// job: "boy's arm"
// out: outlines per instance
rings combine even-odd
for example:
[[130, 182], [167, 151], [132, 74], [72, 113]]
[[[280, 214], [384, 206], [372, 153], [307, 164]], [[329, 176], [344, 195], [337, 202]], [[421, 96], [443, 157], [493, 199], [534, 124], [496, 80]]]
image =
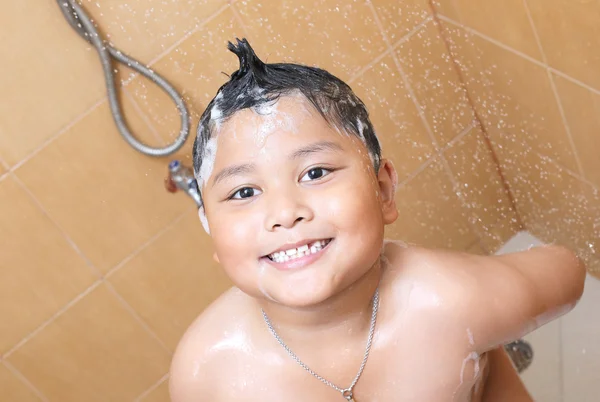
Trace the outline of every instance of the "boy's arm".
[[203, 367], [193, 363], [190, 358], [194, 354], [187, 354], [191, 352], [185, 348], [177, 348], [180, 349], [176, 352], [171, 365], [169, 381], [169, 393], [172, 402], [200, 402], [217, 401], [214, 391], [216, 384], [211, 387], [209, 385], [210, 372]]
[[482, 402], [533, 402], [532, 398], [521, 380], [510, 359], [503, 347], [499, 347], [489, 352], [489, 372], [483, 390]]
[[586, 271], [583, 262], [569, 249], [556, 245], [535, 247], [526, 251], [487, 257], [476, 257], [482, 264], [471, 264], [462, 271], [461, 290], [465, 293], [457, 298], [462, 304], [456, 308], [464, 322], [469, 325], [479, 352], [484, 352], [519, 338], [570, 311], [577, 303], [583, 292]]
[[219, 359], [212, 358], [207, 352], [210, 348], [210, 329], [203, 325], [202, 320], [198, 319], [188, 329], [178, 344], [171, 363], [169, 379], [169, 392], [172, 402], [216, 402], [223, 400], [223, 396], [219, 394], [220, 382], [218, 381], [221, 367], [219, 367]]

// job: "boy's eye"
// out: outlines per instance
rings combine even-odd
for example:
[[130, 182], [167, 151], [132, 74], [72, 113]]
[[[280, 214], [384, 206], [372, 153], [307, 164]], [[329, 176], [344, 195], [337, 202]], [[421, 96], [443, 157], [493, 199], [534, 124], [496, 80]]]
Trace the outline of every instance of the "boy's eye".
[[302, 180], [306, 177], [310, 180], [315, 180], [320, 178], [326, 175], [327, 173], [325, 172], [332, 172], [328, 169], [327, 169], [320, 167], [316, 167], [318, 168], [314, 168], [310, 169], [301, 179], [302, 182], [306, 180]]
[[231, 199], [245, 199], [257, 195], [256, 193], [260, 191], [259, 190], [249, 187], [244, 187], [235, 192], [230, 198]]

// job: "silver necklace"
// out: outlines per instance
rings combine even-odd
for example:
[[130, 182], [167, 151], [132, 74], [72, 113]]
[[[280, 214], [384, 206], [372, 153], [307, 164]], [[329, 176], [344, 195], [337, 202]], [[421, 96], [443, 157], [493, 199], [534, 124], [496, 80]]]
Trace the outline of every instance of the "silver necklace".
[[297, 363], [309, 373], [325, 384], [340, 392], [347, 401], [356, 402], [353, 396], [353, 390], [365, 367], [372, 344], [379, 302], [378, 288], [377, 287], [373, 298], [372, 315], [367, 343], [363, 359], [358, 372], [350, 386], [344, 389], [339, 387], [316, 373], [312, 370], [296, 356], [279, 336], [273, 327], [271, 322], [263, 309], [261, 309], [264, 320], [272, 334], [278, 342]]

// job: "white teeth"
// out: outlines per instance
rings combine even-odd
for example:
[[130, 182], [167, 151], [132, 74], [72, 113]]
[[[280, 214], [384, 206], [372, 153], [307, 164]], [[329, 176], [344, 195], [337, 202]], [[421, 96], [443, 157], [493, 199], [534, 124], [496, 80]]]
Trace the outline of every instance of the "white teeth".
[[330, 240], [318, 240], [311, 244], [306, 244], [297, 248], [295, 248], [270, 254], [269, 256], [273, 261], [278, 262], [284, 262], [318, 252], [327, 245]]

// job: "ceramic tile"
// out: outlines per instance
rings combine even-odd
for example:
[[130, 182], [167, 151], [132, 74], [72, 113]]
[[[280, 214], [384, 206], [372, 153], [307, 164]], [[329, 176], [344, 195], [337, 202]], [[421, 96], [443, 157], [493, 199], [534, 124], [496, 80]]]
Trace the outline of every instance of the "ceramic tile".
[[598, 373], [600, 373], [600, 344], [598, 340], [600, 336], [600, 321], [595, 319], [600, 303], [600, 281], [593, 277], [589, 276], [586, 280], [583, 296], [578, 305], [569, 313], [562, 318], [562, 349], [564, 401], [592, 402], [598, 400]]
[[[236, 37], [243, 37], [241, 30], [235, 22], [235, 18], [231, 9], [227, 8], [158, 61], [152, 68], [168, 78], [184, 99], [191, 117], [190, 136], [183, 148], [172, 157], [181, 159], [186, 164], [191, 164], [191, 151], [199, 118], [207, 105], [216, 94], [218, 88], [229, 79], [224, 73], [230, 74], [239, 67], [238, 57], [227, 49], [227, 41], [235, 41]], [[126, 88], [146, 115], [165, 142], [171, 142], [176, 139], [181, 128], [180, 116], [172, 100], [161, 89], [151, 82], [142, 78], [135, 78]]]
[[96, 53], [90, 50], [86, 42], [77, 35], [65, 20], [56, 2], [40, 2], [33, 0], [24, 0], [4, 3], [0, 19], [0, 25], [5, 33], [0, 51], [0, 59], [4, 61], [0, 81], [3, 99], [9, 100], [0, 109], [0, 153], [8, 165], [13, 166], [93, 105], [104, 96], [103, 73]]
[[455, 137], [474, 120], [474, 115], [462, 84], [445, 46], [444, 42], [436, 25], [432, 21], [416, 33], [407, 41], [397, 48], [396, 54], [406, 74], [417, 99], [440, 146], [442, 147]]
[[[468, 223], [468, 219], [458, 198], [449, 177], [437, 159], [407, 183], [399, 188], [396, 195], [396, 201], [399, 213], [399, 217], [393, 225], [386, 227], [386, 237], [397, 239], [428, 247], [464, 250], [476, 241], [477, 237]], [[452, 215], [447, 213], [453, 211]]]
[[154, 389], [148, 394], [144, 397], [139, 400], [139, 402], [169, 402], [171, 401], [169, 393], [168, 379], [161, 383], [158, 387]]
[[234, 3], [247, 29], [250, 42], [261, 59], [271, 62], [292, 62], [317, 66], [325, 69], [344, 80], [348, 79], [386, 50], [385, 43], [367, 2], [341, 2], [334, 0], [309, 0], [285, 1], [267, 4], [258, 0], [243, 0]]
[[553, 77], [571, 133], [577, 153], [579, 157], [583, 168], [584, 174], [588, 180], [592, 181], [596, 186], [600, 187], [600, 160], [598, 156], [600, 153], [600, 125], [600, 94], [595, 93], [568, 80], [559, 76], [555, 75]]
[[554, 402], [563, 402], [562, 393], [562, 368], [560, 324], [560, 319], [551, 322], [525, 336], [523, 339], [531, 345], [533, 349], [534, 357], [530, 366], [521, 374], [521, 378], [531, 395], [535, 401]]
[[170, 356], [142, 327], [104, 285], [100, 285], [13, 353], [7, 359], [51, 401], [75, 402], [86, 401], [94, 402], [117, 401], [130, 401], [152, 385], [168, 371]]
[[469, 253], [480, 255], [486, 255], [488, 254], [487, 251], [482, 248], [479, 242], [480, 241], [477, 241], [471, 245], [467, 247], [466, 251]]
[[118, 0], [88, 0], [82, 2], [85, 10], [93, 18], [103, 33], [116, 48], [144, 63], [148, 63], [157, 56], [204, 22], [221, 8], [227, 4], [227, 0], [164, 1], [160, 0], [129, 1], [125, 2]]
[[530, 152], [527, 158], [521, 158], [518, 165], [505, 165], [506, 178], [513, 195], [516, 200], [518, 212], [527, 230], [546, 243], [557, 242], [571, 248], [586, 261], [598, 257], [600, 233], [600, 196], [594, 188], [572, 176], [546, 157], [540, 155], [534, 152]]
[[501, 217], [499, 221], [494, 224], [487, 226], [483, 226], [480, 233], [482, 246], [491, 254], [497, 252], [508, 240], [522, 229], [522, 227], [517, 214], [513, 209], [507, 209], [501, 213]]
[[[107, 103], [103, 103], [96, 109], [14, 172], [27, 186], [48, 212], [66, 232], [96, 267], [105, 272], [130, 254], [193, 204], [187, 197], [166, 192], [163, 182], [167, 174], [167, 161], [160, 158], [151, 158], [132, 149], [123, 139], [115, 128]], [[133, 113], [128, 119], [134, 128], [143, 125]]]
[[459, 22], [462, 20], [459, 9], [457, 5], [454, 0], [432, 0], [431, 3], [434, 10], [436, 14], [447, 17], [455, 21]]
[[470, 35], [460, 28], [445, 24], [444, 29], [447, 34], [453, 56], [462, 73], [471, 98], [489, 136], [496, 143], [501, 165], [516, 163], [528, 147], [556, 159], [564, 166], [577, 172], [577, 165], [548, 75], [544, 68], [536, 64], [475, 35]]
[[0, 387], [4, 400], [14, 402], [39, 402], [42, 400], [37, 397], [35, 393], [9, 370], [4, 364], [0, 363]]
[[467, 26], [518, 51], [522, 52], [541, 61], [542, 56], [536, 42], [535, 35], [527, 14], [527, 10], [523, 0], [506, 0], [502, 2], [489, 1], [447, 0], [441, 2], [453, 4], [446, 6], [446, 9], [454, 7], [456, 11], [454, 16], [460, 16], [458, 21]]
[[0, 226], [2, 234], [2, 246], [0, 252], [0, 354], [7, 351], [71, 300], [93, 283], [95, 277], [85, 262], [67, 242], [62, 234], [16, 182], [9, 176], [0, 182]]
[[468, 209], [468, 214], [472, 223], [477, 229], [480, 236], [489, 233], [489, 229], [498, 222], [502, 220], [510, 220], [514, 213], [511, 203], [496, 164], [493, 158], [492, 152], [484, 140], [484, 136], [479, 127], [473, 127], [469, 132], [447, 150], [444, 154], [459, 186], [460, 192]]
[[361, 100], [365, 103], [379, 139], [383, 150], [383, 156], [391, 159], [397, 171], [399, 180], [403, 180], [425, 162], [436, 151], [416, 107], [410, 98], [391, 56], [387, 56], [380, 62], [362, 74], [351, 86]]
[[372, 3], [383, 26], [383, 28], [390, 42], [393, 44], [399, 40], [433, 13], [428, 0], [412, 0], [399, 2], [384, 0], [371, 0]]
[[597, 1], [527, 0], [529, 5], [534, 23], [549, 64], [553, 67], [600, 90], [600, 42], [600, 5]]
[[160, 338], [173, 350], [187, 328], [202, 311], [225, 290], [232, 285], [221, 268], [212, 258], [213, 249], [210, 238], [202, 228], [196, 212], [192, 211], [162, 235], [148, 247], [108, 278], [123, 297], [140, 315]]

